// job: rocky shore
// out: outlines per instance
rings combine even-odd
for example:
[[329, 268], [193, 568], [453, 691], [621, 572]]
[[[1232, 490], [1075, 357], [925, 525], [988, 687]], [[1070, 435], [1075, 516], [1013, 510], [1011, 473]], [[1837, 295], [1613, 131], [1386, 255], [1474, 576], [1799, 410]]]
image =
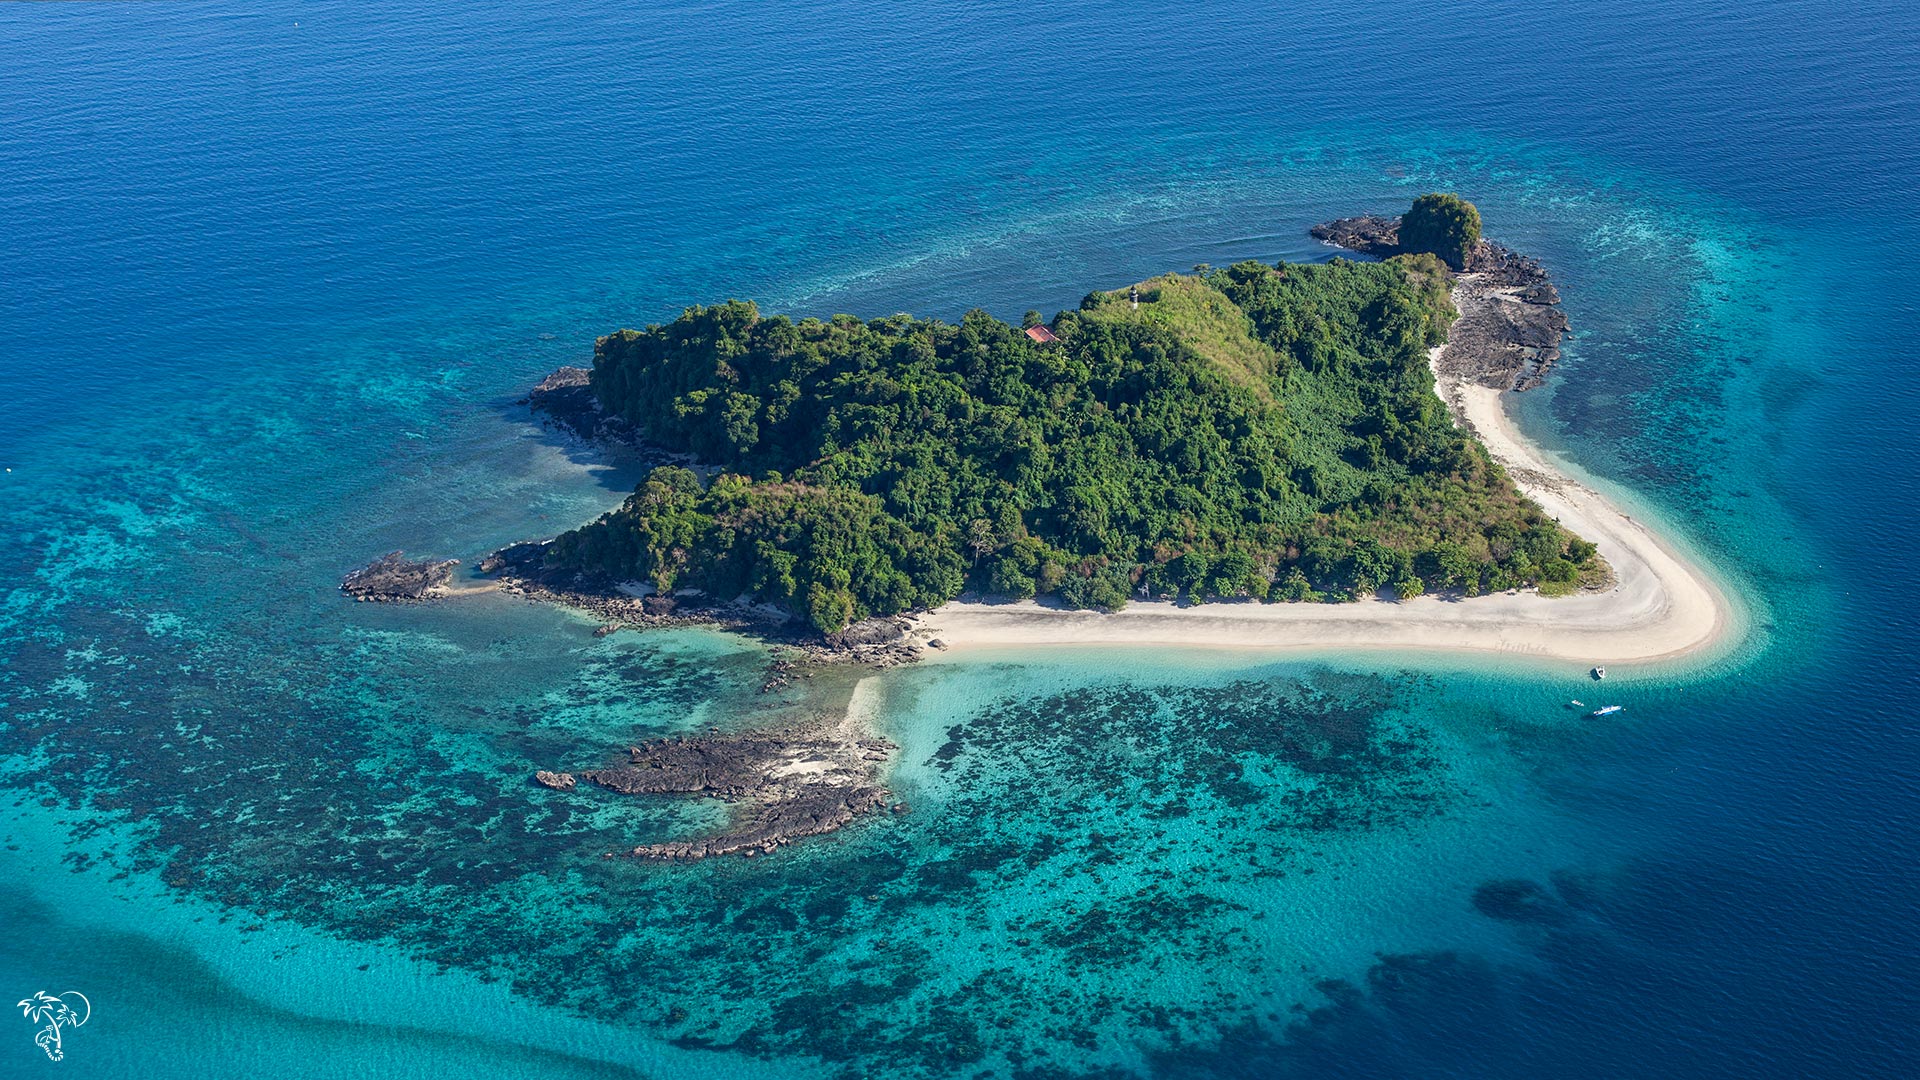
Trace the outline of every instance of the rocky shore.
[[699, 470], [697, 461], [689, 455], [669, 451], [646, 440], [643, 433], [625, 418], [606, 411], [591, 388], [589, 369], [575, 366], [563, 366], [544, 378], [519, 403], [527, 406], [550, 427], [600, 448], [614, 448], [627, 460], [637, 459], [647, 465], [676, 464]]
[[[822, 636], [786, 612], [744, 597], [722, 602], [692, 591], [662, 597], [643, 585], [550, 570], [544, 567], [545, 540], [515, 544], [490, 554], [479, 563], [479, 571], [494, 578], [503, 592], [584, 612], [599, 620], [596, 637], [628, 629], [704, 626], [746, 634], [785, 647], [804, 660], [862, 665], [882, 670], [919, 659], [922, 649], [909, 618], [900, 616], [875, 617], [856, 623], [839, 633]], [[788, 685], [794, 674], [792, 660], [776, 662], [764, 691]]]
[[[896, 747], [884, 740], [856, 735], [839, 725], [823, 722], [780, 730], [661, 739], [629, 748], [627, 764], [579, 771], [577, 779], [627, 795], [701, 795], [735, 803], [728, 828], [712, 837], [641, 845], [619, 854], [641, 859], [688, 860], [728, 854], [757, 855], [804, 837], [824, 834], [889, 805], [890, 793], [878, 783], [878, 769]], [[575, 774], [541, 771], [534, 779], [543, 786], [560, 791], [575, 790]], [[905, 812], [905, 803], [892, 803], [894, 812]]]
[[[1491, 241], [1482, 240], [1469, 255], [1454, 282], [1454, 299], [1462, 314], [1451, 329], [1442, 362], [1443, 373], [1464, 382], [1502, 390], [1525, 391], [1541, 384], [1552, 365], [1561, 357], [1559, 346], [1570, 330], [1567, 319], [1558, 306], [1560, 298], [1546, 270], [1535, 260]], [[1340, 219], [1312, 227], [1310, 235], [1323, 242], [1381, 258], [1401, 254], [1398, 217], [1364, 216]]]
[[638, 433], [625, 419], [606, 412], [591, 389], [589, 369], [573, 366], [563, 366], [538, 383], [521, 402], [542, 414], [551, 424], [587, 440], [602, 440], [632, 445], [639, 441]]

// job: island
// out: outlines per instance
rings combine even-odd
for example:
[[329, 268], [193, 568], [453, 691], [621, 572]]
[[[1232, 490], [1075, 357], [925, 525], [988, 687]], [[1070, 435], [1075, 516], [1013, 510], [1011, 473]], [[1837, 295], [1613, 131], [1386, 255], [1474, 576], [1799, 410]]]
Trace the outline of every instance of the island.
[[[1312, 236], [1365, 257], [1305, 265], [1246, 261], [1089, 293], [1074, 310], [1009, 324], [976, 309], [954, 324], [907, 315], [789, 319], [739, 300], [687, 309], [677, 320], [599, 338], [592, 369], [566, 368], [536, 386], [526, 403], [576, 435], [642, 451], [654, 467], [621, 506], [556, 538], [513, 544], [480, 560], [491, 586], [593, 613], [602, 635], [625, 627], [717, 622], [802, 648], [775, 660], [764, 690], [783, 689], [813, 657], [882, 667], [934, 655], [1071, 646], [1478, 650], [1599, 664], [1641, 661], [1699, 651], [1721, 640], [1731, 607], [1712, 582], [1668, 543], [1518, 435], [1502, 399], [1542, 384], [1569, 329], [1557, 291], [1540, 263], [1481, 237], [1478, 210], [1452, 194], [1422, 195], [1404, 215], [1351, 217], [1313, 227]], [[891, 806], [882, 771], [891, 748], [838, 709], [774, 731], [711, 732], [628, 747], [625, 759], [536, 769], [531, 784], [568, 798], [592, 789], [727, 799], [731, 823], [717, 835], [608, 852], [648, 860], [763, 853]], [[407, 560], [397, 551], [348, 576], [341, 588], [360, 600], [412, 600], [481, 590], [449, 583], [452, 563]]]
[[[1521, 318], [1501, 327], [1456, 327], [1455, 271], [1507, 264], [1550, 291], [1537, 267], [1481, 240], [1471, 205], [1452, 199], [1470, 218], [1441, 223], [1416, 244], [1383, 229], [1366, 247], [1384, 260], [1201, 267], [1086, 296], [1077, 309], [1012, 325], [976, 309], [954, 324], [908, 316], [792, 320], [741, 301], [689, 308], [675, 321], [600, 338], [590, 373], [543, 384], [577, 414], [590, 391], [596, 431], [616, 425], [685, 460], [655, 468], [621, 507], [540, 547], [535, 574], [588, 593], [625, 584], [664, 598], [687, 594], [764, 605], [828, 636], [866, 619], [939, 608], [964, 595], [1011, 602], [1036, 598], [1059, 609], [1117, 612], [1133, 601], [1327, 603], [1532, 590], [1553, 597], [1607, 586], [1612, 576], [1595, 544], [1562, 526], [1525, 492], [1438, 395], [1429, 352], [1466, 330], [1492, 361], [1516, 327], [1552, 339], [1514, 347], [1537, 375], [1564, 329]], [[1559, 312], [1541, 297], [1516, 306]]]

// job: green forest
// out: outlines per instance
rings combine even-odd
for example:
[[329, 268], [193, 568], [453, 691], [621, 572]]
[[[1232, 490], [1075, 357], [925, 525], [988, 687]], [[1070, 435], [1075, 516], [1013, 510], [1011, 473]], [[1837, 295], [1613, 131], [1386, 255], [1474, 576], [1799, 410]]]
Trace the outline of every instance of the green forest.
[[1240, 264], [1162, 276], [1119, 291], [1094, 293], [1045, 325], [1057, 341], [1035, 341], [1024, 329], [976, 309], [954, 324], [899, 315], [881, 319], [763, 317], [750, 301], [690, 308], [674, 322], [611, 334], [597, 342], [591, 384], [600, 402], [664, 447], [694, 455], [702, 468], [656, 468], [620, 508], [550, 544], [549, 566], [777, 603], [829, 633], [865, 616], [935, 606], [971, 589], [991, 597], [1052, 596], [1068, 606], [1115, 610], [1134, 597], [1329, 602], [1384, 591], [1403, 598], [1438, 589], [1478, 593], [1524, 587], [1564, 593], [1601, 569], [1592, 545], [1568, 534], [1519, 493], [1480, 445], [1455, 427], [1437, 395], [1425, 352], [1444, 340], [1452, 315], [1446, 266], [1428, 253], [1376, 263]]

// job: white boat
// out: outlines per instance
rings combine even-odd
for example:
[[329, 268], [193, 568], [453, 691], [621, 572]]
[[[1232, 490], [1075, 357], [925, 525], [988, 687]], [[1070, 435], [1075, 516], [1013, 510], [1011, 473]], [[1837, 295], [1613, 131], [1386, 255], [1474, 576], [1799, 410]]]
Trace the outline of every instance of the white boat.
[[1593, 711], [1588, 714], [1589, 717], [1604, 717], [1622, 711], [1623, 706], [1617, 705], [1610, 705], [1599, 708]]
[[1606, 676], [1606, 668], [1596, 666], [1591, 671], [1592, 678], [1596, 680], [1603, 680]]

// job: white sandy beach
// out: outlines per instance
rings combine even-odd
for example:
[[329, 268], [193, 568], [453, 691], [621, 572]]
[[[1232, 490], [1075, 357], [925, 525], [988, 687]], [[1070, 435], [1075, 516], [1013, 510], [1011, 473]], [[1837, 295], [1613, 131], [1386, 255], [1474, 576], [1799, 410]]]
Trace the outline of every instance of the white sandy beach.
[[1597, 492], [1567, 476], [1518, 432], [1506, 412], [1503, 391], [1443, 380], [1438, 390], [1525, 492], [1574, 533], [1595, 543], [1616, 574], [1615, 584], [1606, 590], [1550, 599], [1530, 592], [1463, 598], [1424, 596], [1400, 603], [1371, 599], [1345, 604], [1226, 602], [1193, 606], [1136, 601], [1114, 614], [1046, 608], [1032, 601], [1005, 604], [951, 603], [918, 618], [917, 630], [954, 650], [1107, 644], [1289, 650], [1406, 649], [1484, 651], [1609, 665], [1669, 658], [1705, 649], [1717, 642], [1729, 623], [1729, 604], [1712, 581], [1664, 541]]

